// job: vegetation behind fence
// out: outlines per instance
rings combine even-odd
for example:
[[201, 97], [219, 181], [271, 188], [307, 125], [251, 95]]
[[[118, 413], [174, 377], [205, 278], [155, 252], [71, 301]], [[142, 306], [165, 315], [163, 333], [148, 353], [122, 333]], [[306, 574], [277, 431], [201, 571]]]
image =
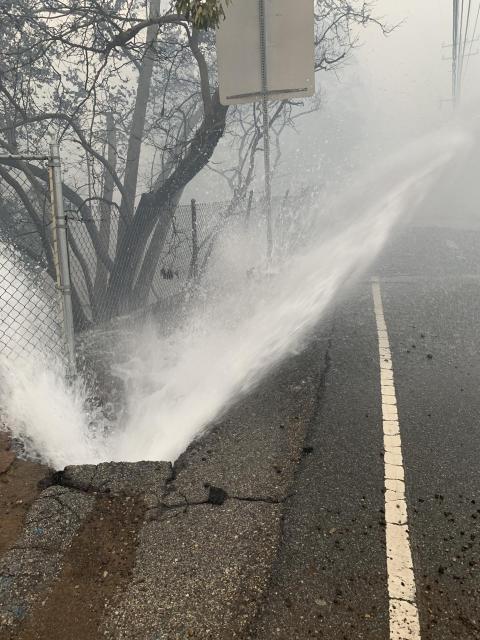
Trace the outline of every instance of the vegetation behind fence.
[[[75, 199], [67, 188], [59, 225], [65, 221], [68, 244], [69, 295], [72, 302], [75, 334], [108, 323], [115, 318], [154, 308], [160, 311], [201, 283], [215, 249], [226, 233], [240, 223], [242, 229], [255, 226], [255, 234], [264, 223], [262, 201], [254, 198], [252, 192], [243, 200], [204, 203], [195, 201], [159, 210], [153, 204], [146, 212], [142, 225], [123, 219], [119, 208], [103, 202], [75, 207]], [[0, 164], [0, 273], [2, 280], [0, 287], [0, 351], [8, 352], [33, 346], [41, 347], [54, 353], [65, 348], [64, 312], [62, 298], [64, 291], [59, 274], [57, 248], [53, 242], [52, 225], [54, 221], [48, 180], [36, 181], [29, 171], [15, 167], [4, 168]], [[287, 196], [273, 199], [277, 225], [276, 234], [280, 249], [287, 236], [293, 237], [291, 225], [299, 208], [299, 200]], [[37, 163], [34, 170], [42, 177], [44, 169]]]

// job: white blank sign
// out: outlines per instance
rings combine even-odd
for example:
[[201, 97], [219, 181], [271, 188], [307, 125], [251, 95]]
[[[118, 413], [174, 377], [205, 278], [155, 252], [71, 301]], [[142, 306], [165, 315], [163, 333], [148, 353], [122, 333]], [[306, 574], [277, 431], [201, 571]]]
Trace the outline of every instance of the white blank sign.
[[[314, 55], [314, 15], [313, 0], [265, 0], [267, 90], [269, 100], [280, 100], [288, 98], [312, 96], [315, 92]], [[262, 99], [260, 30], [259, 0], [231, 0], [225, 11], [226, 16], [217, 30], [217, 52], [220, 98], [223, 105], [251, 102]]]

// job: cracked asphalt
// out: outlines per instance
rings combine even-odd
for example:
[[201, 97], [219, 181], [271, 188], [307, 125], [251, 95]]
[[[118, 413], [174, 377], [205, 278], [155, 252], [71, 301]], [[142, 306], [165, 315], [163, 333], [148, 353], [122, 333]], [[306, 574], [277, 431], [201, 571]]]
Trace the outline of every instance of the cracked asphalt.
[[[399, 229], [373, 268], [348, 287], [337, 304], [313, 331], [306, 349], [290, 356], [183, 454], [174, 466], [160, 462], [73, 467], [50, 476], [40, 496], [33, 496], [22, 527], [9, 531], [0, 558], [0, 640], [82, 640], [104, 638], [119, 640], [236, 639], [248, 640], [325, 638], [330, 640], [389, 639], [389, 603], [385, 536], [384, 459], [378, 342], [370, 279], [379, 276], [392, 352], [404, 462], [411, 545], [422, 640], [480, 639], [480, 494], [479, 381], [480, 307], [480, 233], [472, 229], [432, 227], [428, 219], [424, 226]], [[0, 484], [1, 492], [15, 481]]]

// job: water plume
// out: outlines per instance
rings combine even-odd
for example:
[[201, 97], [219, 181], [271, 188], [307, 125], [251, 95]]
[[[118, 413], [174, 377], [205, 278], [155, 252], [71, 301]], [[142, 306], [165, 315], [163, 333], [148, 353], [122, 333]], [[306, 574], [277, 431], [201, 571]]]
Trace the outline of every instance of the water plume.
[[104, 460], [176, 459], [189, 443], [283, 358], [303, 345], [308, 334], [348, 280], [359, 275], [378, 254], [395, 224], [412, 213], [440, 177], [444, 168], [452, 158], [469, 144], [470, 137], [460, 131], [443, 131], [425, 137], [366, 172], [346, 188], [340, 197], [336, 194], [312, 205], [302, 219], [303, 240], [285, 248], [274, 269], [262, 265], [263, 245], [240, 225], [218, 246], [205, 279], [205, 288], [187, 319], [174, 331], [163, 335], [151, 324], [138, 330], [137, 336], [130, 340], [127, 356], [116, 367], [116, 374], [123, 378], [126, 391], [126, 410], [118, 424], [108, 432], [94, 430], [84, 411], [85, 391], [80, 383], [69, 389], [60, 376], [42, 362], [41, 372], [1, 365], [4, 392], [0, 401], [18, 435], [46, 460], [56, 465]]

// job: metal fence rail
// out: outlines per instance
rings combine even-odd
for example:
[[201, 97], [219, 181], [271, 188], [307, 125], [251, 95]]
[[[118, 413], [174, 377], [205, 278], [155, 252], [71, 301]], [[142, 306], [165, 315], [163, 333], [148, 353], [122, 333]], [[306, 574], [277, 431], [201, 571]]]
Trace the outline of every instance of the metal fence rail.
[[[21, 156], [1, 156], [0, 170], [0, 356], [21, 357], [33, 352], [48, 357], [52, 356], [64, 360], [67, 367], [67, 375], [73, 375], [75, 371], [73, 320], [69, 303], [70, 297], [68, 253], [59, 153], [57, 145], [51, 144], [49, 155]], [[44, 176], [45, 180], [37, 180], [36, 173]]]

